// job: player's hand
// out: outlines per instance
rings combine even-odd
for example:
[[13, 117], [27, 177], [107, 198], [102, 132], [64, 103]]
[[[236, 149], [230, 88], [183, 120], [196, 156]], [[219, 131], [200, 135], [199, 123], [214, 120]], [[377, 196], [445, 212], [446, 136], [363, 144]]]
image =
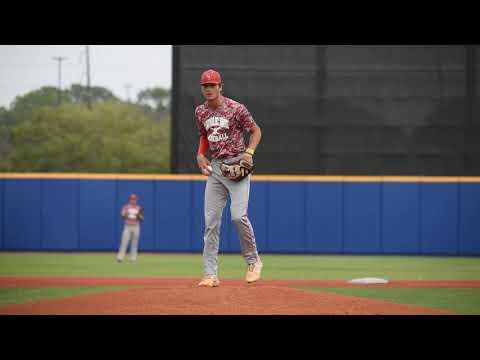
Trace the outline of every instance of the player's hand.
[[201, 154], [197, 155], [197, 162], [198, 166], [202, 173], [203, 174], [208, 176], [211, 173], [212, 169], [210, 161], [204, 156], [204, 155]]
[[249, 163], [249, 164], [253, 165], [253, 156], [247, 153], [244, 153], [243, 156], [243, 160]]

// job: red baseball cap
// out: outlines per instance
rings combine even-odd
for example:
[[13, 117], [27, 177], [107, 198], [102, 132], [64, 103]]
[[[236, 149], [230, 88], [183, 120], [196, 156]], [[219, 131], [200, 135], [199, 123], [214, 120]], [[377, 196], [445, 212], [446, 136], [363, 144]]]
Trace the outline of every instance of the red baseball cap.
[[211, 69], [206, 71], [201, 75], [200, 85], [206, 84], [219, 84], [222, 82], [220, 74], [216, 71]]

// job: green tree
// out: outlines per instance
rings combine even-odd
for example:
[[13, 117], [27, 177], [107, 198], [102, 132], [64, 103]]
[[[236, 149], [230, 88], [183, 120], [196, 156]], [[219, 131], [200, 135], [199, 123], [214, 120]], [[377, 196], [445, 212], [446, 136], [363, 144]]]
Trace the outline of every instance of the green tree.
[[[93, 103], [105, 101], [117, 102], [120, 101], [111, 91], [103, 87], [98, 86], [90, 87], [91, 102]], [[72, 84], [70, 88], [70, 93], [72, 97], [74, 102], [79, 103], [87, 103], [88, 99], [88, 91], [87, 87], [80, 84]]]
[[12, 131], [11, 127], [5, 124], [0, 123], [0, 169], [9, 170], [11, 166], [10, 159], [11, 154], [13, 149], [11, 143]]
[[159, 87], [155, 87], [153, 88], [148, 88], [139, 92], [137, 96], [137, 104], [144, 106], [151, 108], [153, 112], [154, 111], [158, 113], [168, 111], [170, 104], [170, 90]]
[[164, 173], [169, 171], [169, 135], [164, 125], [148, 119], [138, 107], [122, 103], [103, 102], [95, 104], [90, 112], [85, 106], [76, 104], [66, 104], [59, 107], [43, 107], [34, 111], [31, 120], [17, 124], [12, 130], [11, 142], [13, 151], [8, 158], [8, 170], [4, 166], [3, 171], [74, 172]]
[[10, 154], [12, 149], [11, 144], [11, 125], [13, 124], [14, 120], [11, 112], [4, 107], [0, 107], [0, 169], [7, 168], [10, 166], [9, 159]]
[[0, 107], [0, 125], [5, 125], [12, 124], [15, 120], [15, 119], [12, 112], [8, 110], [4, 107]]
[[[13, 113], [15, 120], [23, 120], [29, 117], [33, 111], [39, 108], [47, 106], [48, 107], [57, 106], [58, 102], [58, 92], [56, 87], [43, 87], [42, 88], [29, 92], [25, 95], [17, 96], [10, 106], [10, 109]], [[60, 93], [60, 100], [62, 104], [68, 103], [72, 103], [73, 100], [68, 90], [62, 90]]]

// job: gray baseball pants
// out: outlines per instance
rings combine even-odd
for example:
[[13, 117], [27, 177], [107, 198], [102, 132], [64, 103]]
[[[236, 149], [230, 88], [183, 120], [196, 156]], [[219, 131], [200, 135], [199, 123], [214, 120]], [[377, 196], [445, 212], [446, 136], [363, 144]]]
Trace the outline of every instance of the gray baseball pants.
[[[238, 182], [231, 181], [222, 175], [220, 168], [221, 161], [214, 159], [211, 162], [213, 171], [208, 178], [205, 190], [205, 200], [204, 204], [205, 218], [204, 248], [203, 253], [203, 265], [205, 275], [218, 275], [218, 258], [220, 230], [222, 216], [229, 194], [231, 201], [231, 218], [236, 227], [240, 242], [241, 252], [247, 264], [252, 264], [256, 262], [258, 254], [257, 249], [254, 232], [247, 213], [250, 187], [250, 176]], [[242, 157], [241, 156], [228, 160], [234, 162]]]
[[133, 225], [125, 224], [124, 227], [121, 240], [121, 244], [117, 256], [117, 260], [123, 260], [128, 246], [131, 239], [130, 250], [130, 261], [136, 261], [138, 250], [138, 245], [140, 233], [140, 225]]

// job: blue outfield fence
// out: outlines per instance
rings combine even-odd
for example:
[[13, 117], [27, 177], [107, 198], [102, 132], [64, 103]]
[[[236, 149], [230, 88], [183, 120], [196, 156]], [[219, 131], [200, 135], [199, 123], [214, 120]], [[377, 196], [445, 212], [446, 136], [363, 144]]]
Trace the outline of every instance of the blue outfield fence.
[[[467, 178], [425, 179], [416, 178], [407, 180], [400, 177], [386, 181], [376, 177], [357, 181], [352, 177], [292, 177], [256, 176], [251, 184], [249, 215], [255, 231], [259, 251], [269, 253], [390, 254], [474, 255], [480, 255], [480, 180]], [[122, 229], [120, 212], [130, 193], [138, 194], [140, 203], [145, 209], [145, 221], [141, 228], [140, 251], [202, 252], [203, 246], [205, 178], [196, 176], [104, 176], [47, 176], [33, 175], [26, 176], [11, 175], [0, 178], [0, 249], [5, 250], [46, 250], [87, 251], [94, 250], [117, 251]], [[239, 252], [240, 248], [235, 227], [230, 220], [230, 201], [228, 201], [222, 219], [220, 252]]]
[[4, 245], [3, 238], [4, 238], [3, 234], [4, 224], [3, 226], [4, 220], [4, 212], [3, 208], [4, 206], [4, 180], [0, 178], [0, 249], [3, 249]]

